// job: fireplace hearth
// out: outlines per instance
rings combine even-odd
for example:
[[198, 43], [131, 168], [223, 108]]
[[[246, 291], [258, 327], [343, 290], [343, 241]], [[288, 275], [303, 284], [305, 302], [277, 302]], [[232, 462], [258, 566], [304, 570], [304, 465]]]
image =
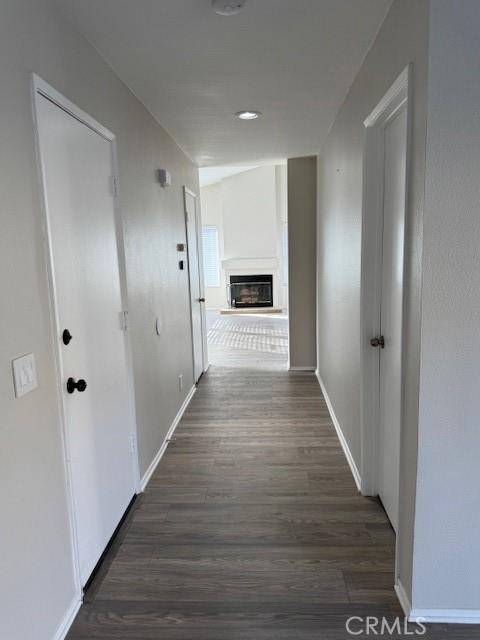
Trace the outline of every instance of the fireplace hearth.
[[230, 275], [229, 292], [229, 303], [231, 307], [236, 308], [261, 307], [273, 307], [273, 275]]

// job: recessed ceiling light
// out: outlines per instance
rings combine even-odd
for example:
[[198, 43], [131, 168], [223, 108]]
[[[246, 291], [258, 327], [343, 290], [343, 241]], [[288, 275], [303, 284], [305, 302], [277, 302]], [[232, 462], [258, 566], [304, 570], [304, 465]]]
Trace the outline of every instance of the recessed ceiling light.
[[243, 8], [246, 0], [212, 0], [212, 5], [213, 11], [219, 15], [228, 16], [235, 15], [239, 13]]
[[234, 115], [241, 120], [253, 120], [258, 118], [262, 115], [260, 111], [248, 110], [243, 110], [238, 112]]

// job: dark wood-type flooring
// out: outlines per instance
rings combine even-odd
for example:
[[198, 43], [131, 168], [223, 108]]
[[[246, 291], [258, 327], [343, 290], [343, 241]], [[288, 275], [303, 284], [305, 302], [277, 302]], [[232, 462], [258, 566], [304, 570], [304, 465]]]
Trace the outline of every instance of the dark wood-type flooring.
[[[247, 348], [235, 354], [231, 345], [213, 348], [213, 364], [203, 379], [145, 493], [139, 497], [90, 589], [68, 636], [69, 640], [85, 640], [93, 638], [135, 640], [333, 640], [371, 635], [349, 636], [344, 625], [350, 616], [403, 616], [394, 592], [394, 536], [380, 503], [358, 494], [314, 375], [286, 372], [284, 352], [271, 353], [259, 362], [259, 348], [254, 347], [258, 317], [249, 324], [241, 316], [237, 326], [255, 328], [249, 344], [254, 346], [249, 361]], [[475, 628], [435, 625], [421, 638], [479, 638]], [[286, 327], [286, 319], [265, 320], [275, 328]], [[232, 315], [224, 323], [232, 329]], [[261, 344], [265, 346], [265, 335], [261, 332]], [[410, 637], [393, 633], [392, 638]]]

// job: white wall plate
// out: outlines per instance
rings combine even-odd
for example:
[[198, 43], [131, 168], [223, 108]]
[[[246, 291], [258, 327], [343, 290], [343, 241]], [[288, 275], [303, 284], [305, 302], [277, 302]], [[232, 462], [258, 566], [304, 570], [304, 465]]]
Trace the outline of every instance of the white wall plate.
[[15, 396], [19, 398], [38, 387], [35, 359], [34, 354], [30, 353], [23, 356], [12, 361], [12, 366], [15, 391]]

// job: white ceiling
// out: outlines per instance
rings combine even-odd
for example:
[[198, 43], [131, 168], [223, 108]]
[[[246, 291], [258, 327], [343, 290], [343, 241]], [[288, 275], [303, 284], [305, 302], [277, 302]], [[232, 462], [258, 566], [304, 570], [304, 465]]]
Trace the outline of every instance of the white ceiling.
[[201, 168], [199, 170], [199, 178], [200, 186], [202, 187], [214, 184], [219, 182], [225, 178], [256, 168], [256, 165], [245, 165], [241, 166], [213, 166]]
[[[64, 7], [74, 23], [112, 66], [117, 73], [192, 159], [200, 166], [249, 163], [258, 164], [317, 152], [391, 4], [391, 0], [248, 0], [241, 15], [225, 17], [212, 13], [210, 0], [56, 0]], [[232, 115], [240, 109], [258, 109], [264, 115], [256, 121], [239, 121]]]

